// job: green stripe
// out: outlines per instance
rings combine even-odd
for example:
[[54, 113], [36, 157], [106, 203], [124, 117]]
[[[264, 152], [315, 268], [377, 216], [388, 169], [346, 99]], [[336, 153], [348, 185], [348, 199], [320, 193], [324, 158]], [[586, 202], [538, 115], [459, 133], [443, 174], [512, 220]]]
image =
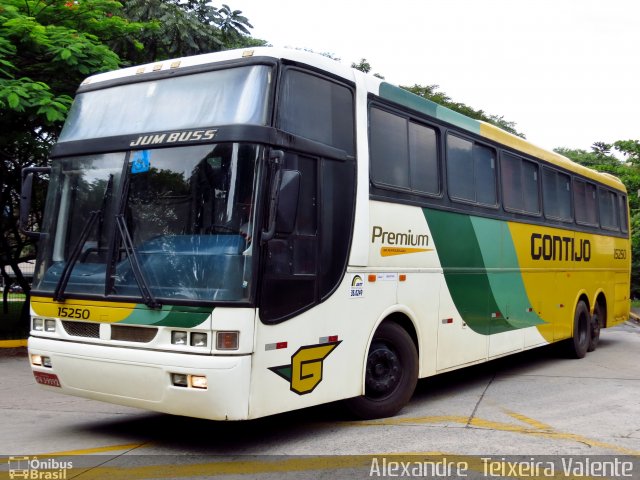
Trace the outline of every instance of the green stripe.
[[129, 316], [119, 323], [126, 324], [164, 326], [187, 328], [192, 328], [204, 323], [214, 310], [210, 307], [195, 307], [173, 306], [164, 305], [161, 309], [150, 309], [144, 305], [137, 305]]
[[456, 307], [465, 322], [475, 332], [486, 335], [522, 328], [544, 323], [535, 313], [525, 311], [530, 306], [518, 266], [514, 245], [506, 222], [429, 209], [422, 209], [429, 226], [443, 270], [446, 283]]
[[379, 90], [379, 95], [383, 98], [412, 109], [418, 112], [431, 116], [459, 127], [476, 134], [480, 134], [480, 123], [477, 121], [443, 106], [398, 87], [382, 81]]

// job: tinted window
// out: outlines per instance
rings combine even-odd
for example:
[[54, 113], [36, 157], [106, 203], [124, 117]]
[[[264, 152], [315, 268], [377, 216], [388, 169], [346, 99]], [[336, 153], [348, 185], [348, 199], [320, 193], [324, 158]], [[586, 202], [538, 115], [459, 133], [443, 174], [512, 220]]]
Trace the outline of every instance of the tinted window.
[[326, 79], [297, 70], [291, 69], [285, 72], [280, 98], [278, 125], [282, 130], [332, 146], [345, 151], [350, 154], [354, 154], [354, 137], [353, 96], [351, 90], [344, 86]]
[[496, 187], [495, 152], [493, 149], [450, 134], [447, 138], [447, 170], [449, 193], [452, 198], [465, 200], [492, 206], [497, 203]]
[[602, 228], [616, 230], [620, 229], [619, 228], [618, 202], [617, 197], [613, 192], [603, 189], [599, 189], [599, 203], [600, 221]]
[[411, 122], [409, 126], [410, 175], [411, 190], [434, 194], [438, 194], [440, 190], [438, 160], [437, 137], [435, 130], [431, 128]]
[[538, 164], [525, 160], [512, 154], [504, 153], [502, 157], [502, 169], [501, 173], [503, 193], [503, 201], [506, 209], [521, 212], [537, 214], [540, 212], [538, 182]]
[[546, 217], [568, 221], [572, 219], [571, 210], [571, 184], [569, 176], [560, 172], [547, 168], [543, 168], [543, 185], [544, 211]]
[[372, 173], [372, 178], [375, 183], [402, 188], [409, 188], [409, 161], [406, 119], [373, 107], [370, 111], [370, 154]]
[[574, 203], [576, 222], [585, 225], [597, 225], [597, 212], [596, 189], [595, 185], [575, 178], [574, 183]]
[[523, 192], [524, 208], [525, 212], [540, 214], [539, 185], [539, 180], [538, 166], [536, 163], [524, 160], [522, 162], [522, 180]]
[[406, 118], [377, 108], [370, 108], [370, 143], [371, 177], [375, 184], [393, 187], [417, 193], [438, 194], [440, 190], [437, 138], [435, 129], [410, 121]]

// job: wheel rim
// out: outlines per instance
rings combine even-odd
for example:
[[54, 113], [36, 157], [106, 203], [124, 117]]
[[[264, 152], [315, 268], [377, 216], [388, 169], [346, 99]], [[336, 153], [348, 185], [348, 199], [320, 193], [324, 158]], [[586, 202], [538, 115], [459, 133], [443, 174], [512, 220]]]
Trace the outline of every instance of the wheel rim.
[[367, 397], [378, 399], [384, 398], [394, 392], [400, 382], [402, 375], [402, 364], [398, 355], [389, 346], [380, 343], [372, 345], [367, 360], [366, 377], [365, 384]]

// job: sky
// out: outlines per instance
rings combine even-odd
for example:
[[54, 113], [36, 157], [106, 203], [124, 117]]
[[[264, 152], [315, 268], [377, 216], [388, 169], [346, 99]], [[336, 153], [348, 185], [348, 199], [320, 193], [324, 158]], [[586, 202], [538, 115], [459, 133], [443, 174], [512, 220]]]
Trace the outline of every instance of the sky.
[[309, 49], [332, 54], [348, 66], [366, 57], [374, 72], [383, 75], [388, 82], [400, 85], [436, 85], [453, 100], [516, 123], [516, 129], [533, 143], [547, 149], [563, 147], [589, 150], [593, 143], [640, 138], [640, 0], [396, 0], [392, 2], [352, 0], [228, 0], [229, 7], [242, 11], [253, 26], [252, 36], [268, 41], [273, 46]]

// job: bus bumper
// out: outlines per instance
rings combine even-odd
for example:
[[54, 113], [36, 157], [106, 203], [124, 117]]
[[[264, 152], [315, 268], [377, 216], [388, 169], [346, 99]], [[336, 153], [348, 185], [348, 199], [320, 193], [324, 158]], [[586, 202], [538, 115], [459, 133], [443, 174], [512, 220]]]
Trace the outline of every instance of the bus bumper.
[[[34, 337], [29, 337], [28, 346], [32, 369], [37, 382], [52, 391], [128, 406], [172, 414], [218, 420], [248, 420], [251, 355], [225, 356], [199, 355], [143, 350], [97, 345], [89, 345]], [[206, 377], [207, 388], [194, 388], [189, 381], [189, 386], [177, 386], [173, 384], [172, 374], [178, 374]], [[51, 367], [34, 365], [33, 355], [49, 358], [46, 362]]]

